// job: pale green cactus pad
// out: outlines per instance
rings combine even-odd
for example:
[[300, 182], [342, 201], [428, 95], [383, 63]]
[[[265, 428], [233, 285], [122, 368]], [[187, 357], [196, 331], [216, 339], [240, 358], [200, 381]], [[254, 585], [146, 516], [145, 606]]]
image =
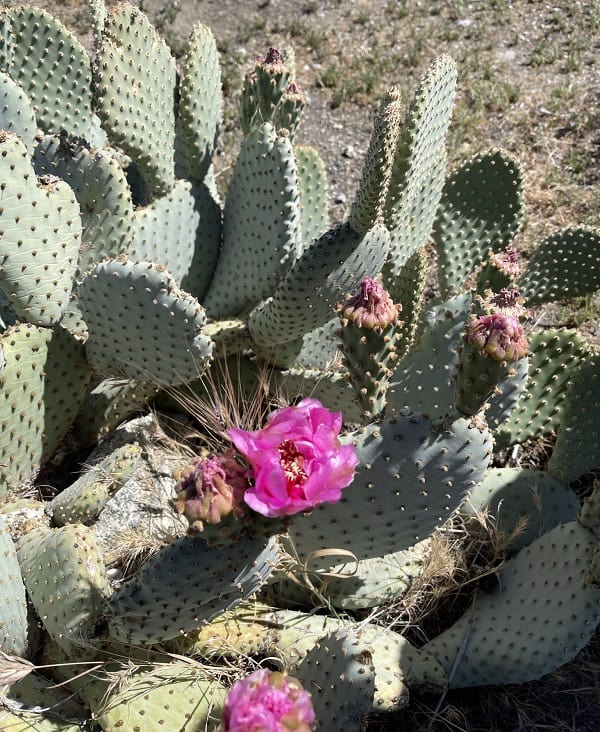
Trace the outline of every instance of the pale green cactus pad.
[[3, 256], [0, 271], [0, 286], [9, 297], [17, 313], [21, 318], [38, 325], [53, 325], [59, 321], [67, 307], [77, 266], [82, 227], [78, 204], [71, 188], [62, 181], [48, 176], [38, 181], [29, 159], [27, 149], [15, 134], [0, 132], [0, 167], [3, 172], [2, 206], [0, 210], [0, 234], [3, 244]]
[[578, 366], [589, 351], [589, 347], [583, 338], [574, 330], [550, 330], [546, 331], [534, 331], [529, 334], [529, 373], [525, 390], [507, 420], [503, 422], [495, 433], [496, 446], [501, 448], [516, 443], [520, 443], [550, 434], [558, 428], [561, 422], [563, 409], [569, 383]]
[[302, 244], [301, 220], [297, 169], [293, 149], [288, 137], [278, 135], [270, 124], [265, 124], [243, 140], [239, 155], [234, 168], [227, 193], [223, 217], [223, 243], [213, 280], [204, 302], [207, 311], [213, 319], [236, 314], [254, 306], [273, 293], [279, 281], [298, 255]]
[[420, 415], [412, 414], [382, 420], [344, 438], [354, 443], [360, 463], [353, 483], [343, 491], [341, 500], [335, 504], [323, 504], [301, 520], [293, 520], [288, 533], [302, 563], [313, 551], [324, 549], [348, 549], [360, 560], [392, 553], [412, 546], [429, 535], [449, 518], [462, 502], [467, 491], [471, 489], [483, 478], [491, 453], [491, 435], [462, 418], [446, 424], [431, 422]]
[[513, 374], [498, 385], [493, 395], [489, 398], [488, 402], [489, 406], [485, 413], [486, 418], [489, 426], [493, 429], [497, 428], [510, 418], [513, 411], [517, 406], [521, 397], [525, 392], [529, 378], [529, 357], [524, 357], [513, 365]]
[[468, 498], [460, 508], [460, 513], [465, 516], [475, 516], [480, 513], [488, 514], [496, 531], [512, 536], [510, 546], [520, 548], [526, 546], [552, 529], [558, 524], [574, 520], [579, 509], [579, 502], [577, 496], [571, 489], [545, 472], [519, 468], [498, 468], [489, 470], [483, 480], [470, 493]]
[[456, 400], [456, 383], [455, 376], [462, 345], [462, 337], [465, 331], [472, 300], [470, 293], [465, 293], [453, 297], [444, 303], [427, 312], [424, 318], [424, 330], [417, 347], [409, 351], [404, 358], [399, 361], [394, 371], [388, 396], [388, 409], [399, 412], [406, 407], [434, 418], [453, 413]]
[[334, 314], [336, 307], [348, 293], [355, 291], [365, 277], [377, 277], [384, 263], [389, 249], [389, 232], [382, 224], [372, 227], [363, 237], [356, 233], [346, 223], [327, 232], [304, 249], [301, 255], [278, 286], [272, 297], [262, 303], [249, 314], [249, 327], [252, 338], [260, 346], [267, 348], [299, 338], [330, 320]]
[[572, 380], [567, 390], [562, 412], [557, 438], [548, 466], [549, 473], [566, 482], [571, 482], [592, 471], [598, 469], [600, 461], [600, 354], [594, 353], [585, 357], [572, 375]]
[[193, 29], [189, 42], [186, 59], [179, 83], [179, 104], [178, 108], [185, 145], [189, 179], [200, 182], [204, 179], [211, 162], [222, 111], [221, 71], [218, 59], [217, 45], [213, 34], [208, 27], [199, 24]]
[[179, 180], [167, 194], [156, 199], [146, 206], [138, 208], [133, 215], [131, 243], [128, 250], [128, 259], [135, 261], [157, 262], [166, 267], [179, 285], [199, 299], [206, 293], [216, 266], [221, 240], [221, 211], [218, 203], [214, 200], [205, 184], [193, 184], [189, 181]]
[[583, 227], [572, 227], [553, 234], [540, 244], [528, 262], [527, 267], [517, 282], [517, 286], [528, 304], [536, 306], [542, 303], [565, 299], [592, 293], [600, 289], [600, 231]]
[[328, 193], [328, 185], [324, 162], [316, 150], [306, 146], [295, 146], [294, 151], [296, 161], [299, 187], [303, 246], [307, 246], [329, 228]]
[[0, 422], [5, 426], [0, 434], [0, 495], [10, 491], [17, 491], [21, 484], [35, 477], [43, 461], [51, 455], [65, 436], [83, 400], [90, 376], [90, 370], [86, 363], [82, 345], [74, 340], [71, 335], [61, 328], [51, 330], [29, 325], [18, 325], [6, 332], [0, 340], [0, 347], [4, 360], [4, 367], [0, 372]]
[[449, 56], [443, 55], [436, 60], [422, 80], [411, 103], [398, 140], [384, 210], [384, 221], [392, 233], [392, 244], [384, 275], [384, 284], [391, 287], [400, 269], [416, 250], [427, 245], [445, 178], [446, 156], [445, 138], [450, 122], [454, 100], [457, 77], [456, 65]]
[[57, 20], [39, 7], [16, 7], [3, 10], [0, 19], [3, 34], [8, 38], [7, 66], [1, 70], [10, 75], [25, 91], [35, 111], [38, 123], [45, 132], [55, 133], [62, 129], [72, 134], [87, 137], [95, 126], [92, 111], [92, 79], [91, 62], [82, 44]]
[[437, 658], [448, 674], [450, 688], [526, 682], [538, 678], [571, 660], [589, 641], [600, 619], [600, 591], [586, 580], [598, 540], [590, 531], [574, 521], [555, 528], [525, 548], [499, 572], [496, 588], [491, 594], [477, 593], [472, 607], [459, 621], [424, 646], [423, 650]]
[[107, 375], [174, 385], [197, 378], [207, 368], [212, 350], [212, 341], [201, 332], [205, 322], [204, 311], [196, 299], [178, 288], [168, 271], [161, 266], [146, 262], [134, 263], [121, 259], [101, 263], [92, 269], [78, 289], [78, 300], [89, 331], [86, 347], [87, 358], [96, 370]]
[[344, 730], [344, 732], [361, 732], [366, 716], [372, 711], [375, 688], [375, 671], [369, 643], [361, 636], [360, 632], [347, 628], [340, 631], [333, 631], [321, 638], [296, 668], [295, 675], [311, 695], [316, 718], [323, 730]]
[[[176, 75], [175, 62], [167, 46], [141, 11], [126, 2], [114, 8], [107, 16], [102, 31], [102, 39], [95, 65], [95, 91], [98, 113], [111, 139], [131, 157], [151, 191], [158, 194], [168, 192], [175, 182], [174, 163], [175, 120], [174, 100]], [[139, 59], [146, 59], [145, 65], [140, 63]]]
[[361, 180], [349, 214], [349, 224], [357, 233], [364, 233], [381, 219], [390, 181], [394, 156], [401, 130], [402, 116], [402, 102], [400, 89], [393, 87], [388, 89], [380, 103], [374, 122], [374, 126], [364, 164]]
[[119, 588], [110, 599], [109, 634], [117, 640], [139, 643], [157, 643], [177, 637], [183, 633], [192, 631], [251, 596], [264, 584], [279, 561], [279, 550], [276, 540], [242, 539], [231, 545], [208, 548], [204, 539], [197, 536], [186, 535], [165, 546], [143, 566], [139, 573]]
[[111, 152], [91, 148], [82, 138], [70, 136], [62, 132], [57, 135], [44, 137], [37, 146], [33, 158], [33, 164], [38, 175], [50, 175], [59, 177], [68, 184], [74, 193], [80, 208], [82, 225], [82, 245], [79, 260], [79, 269], [84, 273], [96, 263], [126, 253], [131, 238], [132, 220], [134, 213], [130, 190], [124, 173], [119, 162]]
[[93, 532], [79, 523], [56, 529], [50, 529], [39, 527], [20, 537], [17, 546], [18, 556], [28, 594], [49, 635], [66, 653], [82, 657], [92, 652], [97, 623], [105, 614], [110, 590], [103, 561]]
[[29, 151], [33, 151], [34, 139], [37, 129], [35, 113], [28, 98], [19, 84], [8, 75], [0, 71], [0, 129], [13, 133], [19, 136]]
[[25, 591], [15, 546], [12, 539], [7, 522], [0, 515], [0, 556], [2, 560], [2, 573], [0, 577], [0, 650], [4, 653], [24, 656], [27, 649], [27, 605]]
[[520, 228], [523, 208], [522, 175], [517, 162], [502, 150], [492, 150], [483, 154], [478, 154], [463, 164], [448, 177], [443, 190], [432, 234], [438, 256], [438, 270], [443, 298], [461, 291], [467, 278], [487, 257], [490, 252], [497, 252], [506, 248]]

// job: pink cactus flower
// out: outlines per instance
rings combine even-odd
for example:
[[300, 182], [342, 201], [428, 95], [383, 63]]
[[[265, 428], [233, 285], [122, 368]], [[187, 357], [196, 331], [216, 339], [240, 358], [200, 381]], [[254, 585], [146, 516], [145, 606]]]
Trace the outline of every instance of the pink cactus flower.
[[247, 677], [237, 682], [230, 691], [225, 701], [223, 716], [223, 732], [310, 732], [315, 721], [315, 717], [310, 694], [302, 686], [298, 680], [279, 672], [274, 672], [267, 669], [259, 669]]
[[177, 496], [173, 506], [188, 519], [193, 530], [202, 531], [205, 524], [217, 524], [224, 518], [240, 509], [248, 483], [245, 470], [233, 457], [233, 449], [222, 455], [212, 455], [208, 457], [196, 457], [182, 472], [176, 485]]
[[514, 362], [527, 355], [528, 343], [522, 326], [517, 318], [511, 315], [496, 313], [489, 315], [481, 316], [472, 320], [469, 326], [467, 337], [469, 342], [481, 353], [489, 356], [498, 361]]
[[382, 284], [370, 278], [365, 278], [361, 284], [360, 291], [355, 295], [349, 298], [341, 307], [341, 317], [353, 323], [358, 327], [374, 330], [381, 330], [389, 325], [397, 322], [400, 306], [396, 306]]
[[321, 503], [339, 501], [342, 489], [352, 482], [358, 461], [353, 445], [342, 445], [338, 437], [343, 422], [341, 413], [331, 413], [317, 400], [308, 398], [303, 400], [296, 406], [282, 408], [271, 413], [264, 428], [250, 433], [241, 429], [229, 429], [228, 433], [238, 451], [245, 457], [250, 466], [249, 475], [254, 484], [245, 492], [244, 501], [254, 511], [268, 517], [277, 517], [310, 510]]

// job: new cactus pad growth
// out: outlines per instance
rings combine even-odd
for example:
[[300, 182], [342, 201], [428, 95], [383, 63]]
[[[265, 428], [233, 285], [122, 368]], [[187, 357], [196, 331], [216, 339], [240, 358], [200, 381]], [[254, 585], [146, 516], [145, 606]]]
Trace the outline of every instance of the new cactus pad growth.
[[[500, 149], [479, 153], [447, 174], [446, 139], [459, 72], [448, 55], [435, 60], [405, 105], [399, 84], [388, 89], [377, 110], [360, 182], [345, 220], [330, 223], [325, 166], [317, 151], [293, 141], [308, 100], [298, 84], [292, 51], [272, 46], [247, 72], [240, 99], [241, 144], [222, 203], [218, 191], [223, 101], [217, 42], [207, 25], [196, 25], [180, 65], [143, 12], [125, 2], [111, 9], [91, 0], [95, 57], [45, 11], [13, 6], [0, 11], [0, 515], [0, 677], [14, 681], [2, 664], [32, 676], [2, 688], [2, 723], [63, 732], [82, 725], [107, 731], [149, 729], [295, 732], [368, 729], [370, 714], [410, 714], [413, 693], [534, 680], [573, 659], [594, 635], [598, 622], [598, 352], [576, 330], [538, 328], [538, 305], [599, 290], [598, 231], [573, 226], [548, 236], [527, 260], [513, 240], [522, 225], [523, 174], [517, 161]], [[506, 461], [540, 437], [551, 454], [546, 469], [515, 467]], [[64, 698], [33, 672], [39, 658], [65, 689]], [[91, 674], [69, 664], [90, 661]]]

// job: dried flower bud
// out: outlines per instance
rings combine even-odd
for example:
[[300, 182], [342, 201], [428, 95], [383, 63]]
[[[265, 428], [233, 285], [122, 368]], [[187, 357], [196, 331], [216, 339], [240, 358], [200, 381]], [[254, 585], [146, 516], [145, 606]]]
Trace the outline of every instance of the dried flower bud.
[[177, 496], [173, 506], [189, 520], [192, 530], [203, 531], [204, 523], [216, 524], [231, 513], [236, 511], [243, 501], [245, 491], [249, 486], [245, 470], [233, 457], [233, 451], [229, 450], [225, 454], [194, 458], [192, 462], [182, 473], [176, 485]]
[[516, 317], [500, 313], [495, 313], [474, 318], [469, 325], [467, 339], [474, 347], [484, 355], [488, 355], [498, 361], [514, 362], [527, 355], [528, 343], [522, 326]]
[[501, 271], [512, 278], [517, 277], [520, 273], [520, 266], [518, 261], [519, 257], [517, 250], [510, 244], [504, 251], [498, 252], [492, 255], [491, 259], [495, 266]]
[[261, 63], [272, 66], [279, 67], [283, 65], [283, 58], [280, 50], [276, 47], [270, 47], [267, 52], [266, 56], [262, 59]]
[[341, 307], [341, 317], [353, 323], [358, 327], [373, 330], [381, 330], [389, 325], [397, 322], [400, 305], [395, 305], [383, 285], [370, 278], [365, 278], [361, 284], [360, 292], [349, 298]]

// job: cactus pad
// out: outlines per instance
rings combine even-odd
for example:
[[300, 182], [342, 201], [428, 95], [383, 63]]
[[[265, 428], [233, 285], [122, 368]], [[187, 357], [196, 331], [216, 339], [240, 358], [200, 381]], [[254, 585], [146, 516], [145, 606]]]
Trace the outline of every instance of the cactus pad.
[[197, 378], [207, 367], [212, 348], [211, 340], [201, 332], [205, 319], [203, 309], [195, 299], [178, 288], [174, 280], [163, 267], [145, 262], [132, 263], [122, 259], [97, 264], [81, 283], [78, 292], [79, 303], [88, 327], [89, 335], [86, 347], [88, 359], [97, 371], [115, 376], [174, 385]]
[[6, 292], [19, 316], [38, 325], [52, 325], [59, 321], [67, 307], [77, 266], [81, 233], [81, 222], [78, 204], [72, 191], [66, 183], [50, 177], [38, 181], [30, 162], [26, 148], [15, 134], [0, 133], [0, 165], [3, 171], [2, 204], [0, 211], [0, 236], [3, 242], [3, 255], [0, 270], [0, 287]]
[[4, 653], [24, 656], [27, 649], [27, 605], [24, 586], [15, 547], [7, 524], [4, 518], [0, 516], [0, 556], [2, 560], [2, 574], [0, 578], [0, 650]]

